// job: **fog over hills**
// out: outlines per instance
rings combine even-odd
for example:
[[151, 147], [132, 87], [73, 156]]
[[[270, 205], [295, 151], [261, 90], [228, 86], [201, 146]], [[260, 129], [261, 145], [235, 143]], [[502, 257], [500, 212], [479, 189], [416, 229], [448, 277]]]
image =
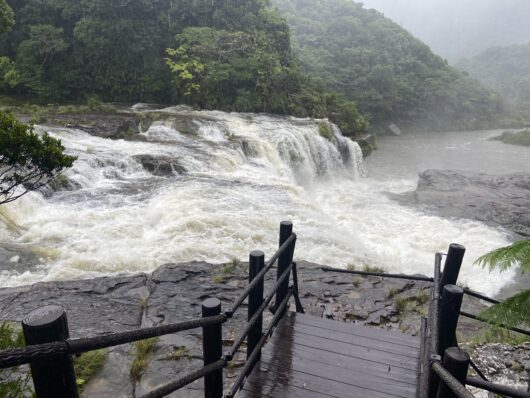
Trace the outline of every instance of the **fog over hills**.
[[503, 46], [530, 42], [530, 1], [526, 0], [364, 0], [365, 8], [375, 8], [408, 30], [430, 46], [434, 52], [445, 58], [451, 63], [456, 63], [463, 58], [469, 58], [492, 46]]

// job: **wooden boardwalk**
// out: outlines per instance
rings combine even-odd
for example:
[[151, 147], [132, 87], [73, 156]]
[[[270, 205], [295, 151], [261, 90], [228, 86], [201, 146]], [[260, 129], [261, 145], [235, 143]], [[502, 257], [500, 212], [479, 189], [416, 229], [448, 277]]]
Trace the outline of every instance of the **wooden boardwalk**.
[[415, 398], [417, 389], [420, 357], [420, 338], [407, 335], [353, 324], [329, 320], [297, 313], [287, 313], [279, 324], [271, 339], [263, 349], [261, 359], [256, 365], [238, 397], [251, 398], [323, 398], [327, 397], [346, 398]]

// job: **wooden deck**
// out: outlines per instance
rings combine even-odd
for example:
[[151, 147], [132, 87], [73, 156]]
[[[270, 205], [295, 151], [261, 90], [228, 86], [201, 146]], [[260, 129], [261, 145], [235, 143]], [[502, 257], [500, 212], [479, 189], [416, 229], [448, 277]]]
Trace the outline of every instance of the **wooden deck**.
[[346, 398], [414, 398], [416, 394], [419, 365], [420, 347], [420, 338], [407, 335], [353, 324], [329, 320], [296, 313], [287, 313], [278, 326], [271, 339], [263, 348], [262, 355], [238, 396], [242, 398], [323, 398], [327, 397]]

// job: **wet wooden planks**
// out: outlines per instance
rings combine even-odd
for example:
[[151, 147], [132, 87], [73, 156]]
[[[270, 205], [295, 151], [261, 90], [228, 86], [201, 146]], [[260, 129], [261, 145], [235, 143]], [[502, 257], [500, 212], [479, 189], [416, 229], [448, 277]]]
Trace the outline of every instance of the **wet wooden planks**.
[[257, 364], [238, 397], [245, 398], [324, 398], [328, 397], [345, 398], [414, 398], [416, 394], [421, 339], [404, 334], [324, 319], [302, 314], [288, 313], [280, 323], [273, 336], [263, 349], [261, 359]]

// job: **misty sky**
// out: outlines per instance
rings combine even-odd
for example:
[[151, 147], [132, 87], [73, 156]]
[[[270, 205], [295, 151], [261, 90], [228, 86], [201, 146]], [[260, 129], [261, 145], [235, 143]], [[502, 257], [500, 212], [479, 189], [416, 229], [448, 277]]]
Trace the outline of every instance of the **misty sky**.
[[530, 0], [362, 0], [366, 8], [374, 8], [380, 11], [429, 45], [435, 53], [439, 54], [453, 64], [464, 58], [472, 56], [491, 46], [530, 43]]

